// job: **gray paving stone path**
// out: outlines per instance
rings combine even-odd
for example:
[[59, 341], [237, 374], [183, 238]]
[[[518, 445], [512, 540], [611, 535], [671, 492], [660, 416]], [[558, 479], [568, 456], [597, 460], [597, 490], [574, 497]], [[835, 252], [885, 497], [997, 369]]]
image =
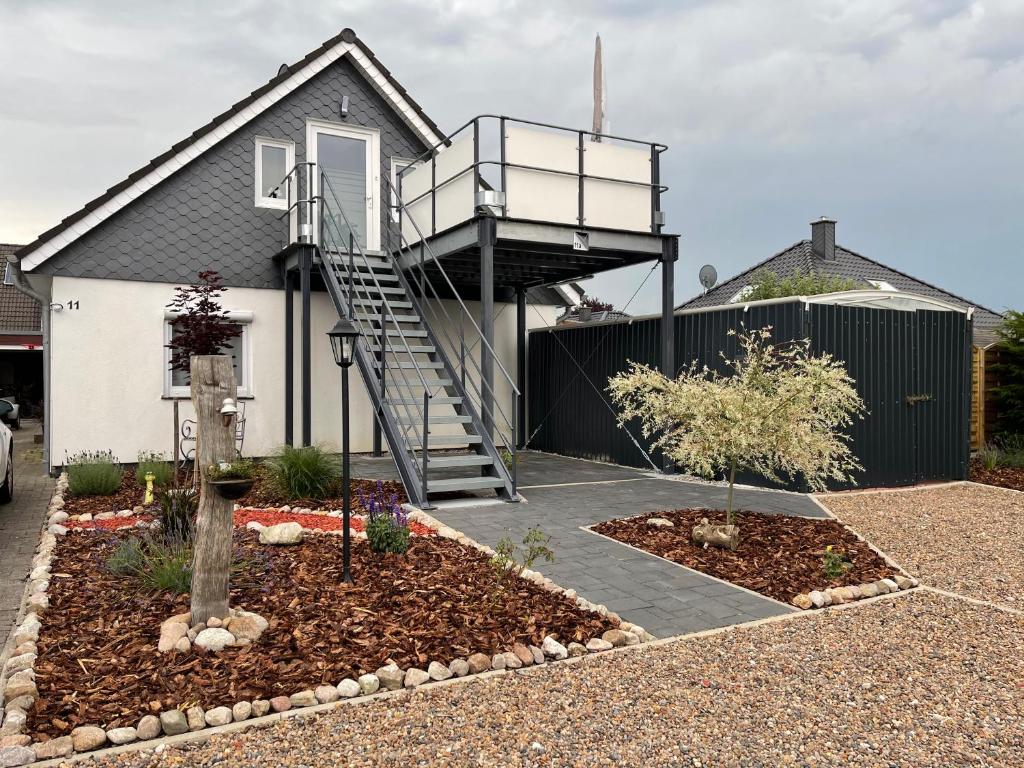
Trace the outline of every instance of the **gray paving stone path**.
[[[443, 504], [431, 514], [482, 543], [493, 545], [506, 534], [519, 541], [531, 526], [538, 526], [551, 537], [556, 559], [537, 568], [565, 588], [572, 588], [591, 601], [604, 604], [628, 620], [641, 625], [656, 636], [663, 637], [715, 628], [791, 612], [790, 607], [595, 534], [585, 528], [605, 520], [661, 510], [700, 506], [721, 510], [725, 500], [724, 487], [684, 481], [628, 468], [535, 453], [524, 454], [520, 472], [520, 486], [526, 503], [514, 504], [495, 503], [472, 507]], [[824, 518], [824, 512], [806, 496], [772, 491], [738, 489], [737, 507], [754, 511]]]
[[47, 508], [56, 482], [45, 474], [41, 458], [41, 447], [33, 444], [33, 436], [39, 432], [38, 422], [25, 420], [21, 430], [15, 431], [15, 497], [10, 504], [0, 506], [0, 650], [1, 652], [17, 617], [33, 555], [37, 546], [41, 529], [45, 521]]

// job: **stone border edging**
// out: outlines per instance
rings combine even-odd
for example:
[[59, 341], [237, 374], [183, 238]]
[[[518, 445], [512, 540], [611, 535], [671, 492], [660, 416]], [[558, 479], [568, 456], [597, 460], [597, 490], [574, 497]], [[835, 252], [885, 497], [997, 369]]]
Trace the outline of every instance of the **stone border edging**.
[[[66, 472], [59, 478], [48, 509], [49, 515], [35, 557], [23, 604], [25, 615], [12, 633], [16, 647], [23, 650], [6, 661], [3, 667], [5, 703], [21, 700], [19, 708], [5, 710], [0, 734], [19, 742], [0, 747], [0, 760], [5, 767], [38, 764], [57, 765], [80, 759], [92, 759], [107, 742], [114, 744], [111, 753], [145, 748], [152, 743], [178, 743], [216, 728], [236, 730], [305, 713], [316, 713], [349, 702], [360, 702], [378, 696], [378, 692], [399, 693], [431, 684], [467, 679], [605, 652], [617, 647], [639, 645], [655, 639], [641, 627], [621, 620], [616, 614], [577, 595], [574, 590], [565, 590], [538, 572], [523, 568], [517, 575], [575, 602], [581, 609], [600, 614], [620, 625], [582, 644], [570, 641], [566, 647], [549, 634], [539, 648], [516, 643], [512, 649], [489, 656], [479, 653], [446, 664], [432, 660], [426, 671], [412, 667], [405, 671], [392, 662], [355, 680], [347, 678], [336, 685], [326, 685], [268, 699], [245, 700], [204, 710], [197, 705], [184, 710], [177, 708], [142, 715], [137, 725], [108, 729], [90, 725], [78, 726], [68, 735], [33, 743], [26, 733], [27, 712], [38, 698], [34, 668], [40, 623], [36, 615], [50, 608], [46, 594], [57, 538], [68, 534], [69, 529], [61, 524], [69, 519], [63, 508], [68, 481]], [[406, 504], [410, 519], [431, 529], [436, 537], [449, 538], [493, 557], [494, 550], [445, 525], [421, 510]]]

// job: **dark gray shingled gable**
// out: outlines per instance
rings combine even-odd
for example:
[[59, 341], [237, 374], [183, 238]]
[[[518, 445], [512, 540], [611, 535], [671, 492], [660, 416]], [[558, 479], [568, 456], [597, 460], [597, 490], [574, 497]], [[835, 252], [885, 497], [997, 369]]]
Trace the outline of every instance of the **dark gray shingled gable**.
[[780, 276], [789, 276], [800, 270], [851, 278], [866, 285], [867, 279], [887, 282], [899, 290], [945, 301], [962, 308], [975, 307], [974, 320], [974, 342], [983, 345], [995, 340], [994, 329], [1003, 321], [1000, 315], [986, 308], [842, 247], [836, 245], [836, 260], [826, 260], [813, 256], [810, 240], [803, 240], [713, 288], [705, 294], [699, 295], [680, 305], [676, 309], [690, 309], [728, 304], [731, 298], [751, 282], [754, 274], [761, 270], [771, 271]]
[[[297, 163], [305, 159], [306, 118], [313, 118], [379, 129], [381, 140], [381, 179], [390, 173], [391, 156], [415, 157], [428, 149], [346, 55], [160, 184], [79, 238], [35, 270], [41, 273], [75, 277], [120, 279], [175, 283], [191, 281], [200, 269], [217, 268], [229, 286], [258, 288], [279, 287], [281, 278], [271, 257], [285, 244], [288, 228], [279, 211], [254, 207], [254, 140], [257, 135], [295, 141]], [[342, 94], [350, 97], [349, 118], [340, 121], [337, 111]], [[387, 221], [387, 208], [381, 205], [381, 221]]]

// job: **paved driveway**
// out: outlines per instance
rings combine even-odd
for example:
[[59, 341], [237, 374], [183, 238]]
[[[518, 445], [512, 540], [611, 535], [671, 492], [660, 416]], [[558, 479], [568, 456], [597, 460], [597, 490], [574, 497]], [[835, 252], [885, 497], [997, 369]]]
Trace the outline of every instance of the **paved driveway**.
[[[525, 503], [515, 504], [481, 502], [474, 506], [444, 502], [431, 514], [479, 541], [493, 546], [506, 534], [519, 541], [530, 527], [537, 526], [551, 536], [556, 562], [540, 564], [538, 569], [564, 587], [572, 588], [591, 601], [601, 603], [659, 637], [688, 633], [790, 612], [791, 607], [595, 534], [585, 528], [606, 520], [666, 509], [694, 507], [723, 508], [726, 493], [723, 487], [686, 481], [629, 468], [531, 452], [522, 455], [520, 487]], [[822, 510], [804, 495], [772, 491], [740, 489], [735, 496], [738, 508], [762, 512], [824, 518]]]
[[38, 544], [39, 534], [46, 517], [47, 508], [55, 482], [44, 473], [40, 447], [33, 443], [33, 436], [39, 432], [38, 422], [25, 420], [21, 430], [15, 432], [15, 498], [11, 504], [0, 506], [0, 652], [16, 619], [33, 555]]

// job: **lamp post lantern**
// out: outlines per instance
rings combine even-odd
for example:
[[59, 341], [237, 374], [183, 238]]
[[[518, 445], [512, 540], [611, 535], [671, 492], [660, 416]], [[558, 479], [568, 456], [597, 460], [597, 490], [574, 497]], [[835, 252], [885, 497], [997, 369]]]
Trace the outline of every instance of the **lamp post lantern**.
[[342, 380], [342, 471], [343, 493], [343, 579], [345, 583], [354, 583], [350, 571], [350, 517], [351, 511], [350, 488], [349, 423], [349, 390], [348, 371], [354, 359], [354, 349], [359, 332], [349, 319], [341, 318], [328, 334], [335, 362], [341, 368]]

